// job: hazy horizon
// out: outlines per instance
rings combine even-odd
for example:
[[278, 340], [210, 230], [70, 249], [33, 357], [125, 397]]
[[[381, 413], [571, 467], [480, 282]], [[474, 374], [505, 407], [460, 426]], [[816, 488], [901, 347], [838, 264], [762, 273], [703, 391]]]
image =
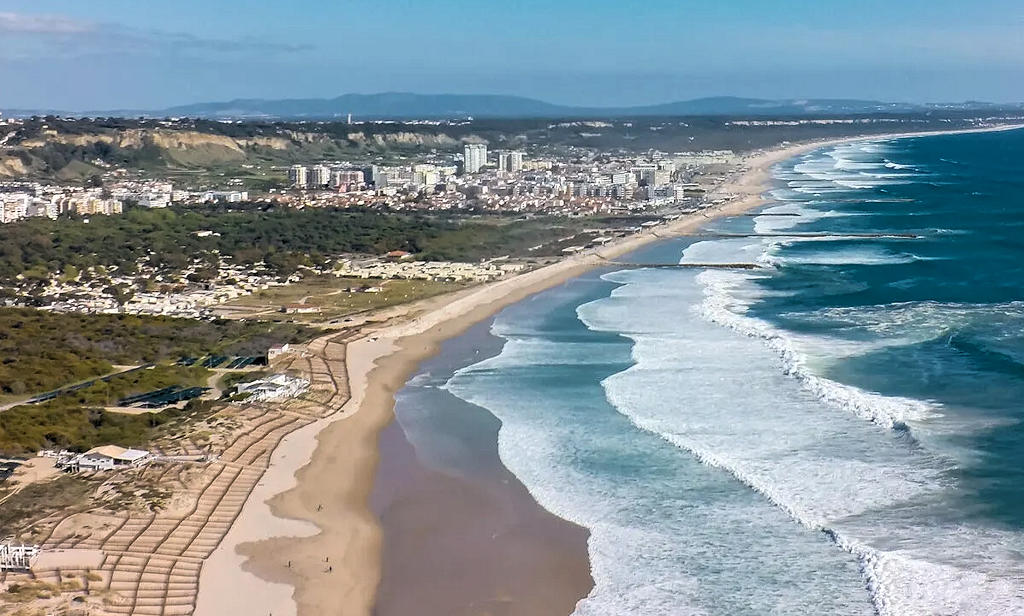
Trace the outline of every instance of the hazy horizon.
[[534, 0], [492, 6], [458, 0], [419, 4], [398, 0], [355, 0], [342, 4], [305, 0], [287, 4], [223, 0], [216, 11], [195, 0], [164, 5], [116, 0], [52, 0], [43, 8], [29, 0], [4, 0], [0, 9], [0, 105], [7, 108], [96, 109], [159, 109], [176, 105], [247, 98], [331, 98], [343, 93], [398, 92], [517, 95], [568, 106], [633, 106], [714, 96], [733, 96], [776, 99], [849, 98], [917, 103], [974, 100], [1013, 102], [1024, 100], [1023, 37], [1024, 7], [1006, 0], [988, 0], [970, 4], [913, 0], [896, 5], [876, 0], [856, 4], [825, 2], [792, 11], [769, 3], [742, 0], [723, 6], [655, 0], [634, 6], [602, 5], [566, 0], [555, 5]]
[[428, 97], [439, 96], [461, 96], [470, 97], [509, 96], [570, 108], [599, 110], [604, 109], [609, 110], [639, 108], [710, 99], [744, 99], [786, 102], [840, 100], [901, 104], [960, 104], [973, 102], [1008, 106], [1024, 104], [1024, 100], [985, 100], [976, 98], [955, 100], [907, 100], [858, 97], [825, 97], [813, 96], [803, 97], [787, 96], [771, 97], [741, 96], [730, 94], [709, 94], [705, 96], [659, 100], [651, 100], [635, 103], [617, 104], [564, 103], [540, 96], [530, 96], [511, 93], [489, 92], [439, 92], [390, 90], [367, 92], [346, 92], [321, 96], [251, 97], [237, 97], [186, 101], [158, 107], [115, 107], [111, 106], [87, 108], [54, 105], [40, 106], [26, 106], [4, 105], [0, 100], [0, 111], [4, 110], [81, 113], [110, 111], [114, 112], [123, 111], [156, 112], [195, 105], [218, 104], [249, 100], [255, 101], [264, 100], [268, 102], [294, 100], [330, 100], [347, 96], [407, 95]]

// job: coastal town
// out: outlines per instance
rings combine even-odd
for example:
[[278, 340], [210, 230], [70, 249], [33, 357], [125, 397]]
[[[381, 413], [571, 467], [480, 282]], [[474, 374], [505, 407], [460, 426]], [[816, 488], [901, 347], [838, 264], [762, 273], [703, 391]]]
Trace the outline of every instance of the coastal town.
[[399, 166], [373, 165], [365, 169], [354, 169], [343, 163], [325, 163], [308, 166], [296, 165], [289, 169], [289, 179], [293, 188], [303, 192], [291, 196], [290, 202], [303, 206], [382, 206], [397, 210], [439, 211], [477, 209], [482, 211], [576, 216], [623, 214], [697, 205], [708, 190], [707, 175], [723, 169], [738, 159], [731, 151], [688, 152], [672, 154], [655, 151], [641, 157], [614, 156], [596, 151], [571, 152], [565, 159], [532, 158], [522, 150], [489, 151], [485, 143], [466, 143], [461, 157], [441, 158]]
[[[574, 149], [559, 156], [534, 157], [524, 150], [489, 150], [486, 143], [465, 143], [460, 152], [424, 156], [403, 165], [373, 164], [362, 166], [341, 160], [266, 170], [286, 180], [285, 186], [259, 192], [231, 189], [242, 181], [224, 176], [218, 189], [189, 190], [164, 179], [130, 178], [126, 168], [111, 167], [80, 185], [27, 181], [0, 181], [0, 222], [12, 224], [32, 218], [71, 219], [87, 223], [92, 216], [122, 216], [127, 209], [157, 210], [169, 208], [260, 207], [268, 204], [287, 209], [364, 208], [410, 214], [457, 216], [555, 217], [580, 220], [618, 217], [623, 223], [582, 229], [549, 244], [532, 246], [520, 256], [498, 255], [476, 262], [423, 260], [403, 251], [374, 254], [336, 254], [283, 275], [263, 262], [240, 264], [224, 253], [194, 257], [171, 271], [146, 254], [127, 264], [19, 276], [8, 282], [7, 306], [28, 306], [58, 312], [145, 314], [214, 319], [218, 305], [312, 276], [480, 283], [535, 267], [541, 255], [571, 255], [653, 227], [699, 209], [724, 204], [732, 195], [714, 191], [730, 171], [741, 167], [742, 158], [730, 151], [650, 152], [643, 155], [614, 155], [594, 149]], [[198, 229], [192, 233], [197, 240], [217, 239], [214, 230]]]
[[216, 204], [277, 203], [291, 207], [368, 207], [427, 211], [476, 210], [495, 212], [580, 216], [650, 211], [673, 206], [697, 205], [704, 196], [717, 173], [739, 160], [732, 151], [650, 152], [642, 156], [613, 155], [593, 149], [574, 148], [557, 156], [532, 157], [524, 150], [489, 150], [487, 143], [466, 143], [460, 154], [428, 156], [402, 165], [368, 164], [360, 165], [344, 161], [330, 161], [287, 167], [268, 167], [263, 174], [281, 179], [286, 188], [256, 192], [231, 187], [243, 183], [241, 179], [221, 178], [221, 187], [201, 189], [179, 188], [168, 180], [131, 177], [127, 170], [104, 163], [102, 172], [88, 177], [86, 186], [14, 180], [0, 181], [0, 224], [34, 217], [120, 215], [126, 204], [147, 208]]

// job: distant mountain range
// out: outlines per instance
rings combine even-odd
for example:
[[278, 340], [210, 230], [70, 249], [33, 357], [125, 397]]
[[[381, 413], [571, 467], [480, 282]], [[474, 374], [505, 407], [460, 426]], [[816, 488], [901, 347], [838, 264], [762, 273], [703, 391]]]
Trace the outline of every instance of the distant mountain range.
[[940, 104], [895, 103], [850, 99], [784, 99], [778, 100], [734, 97], [714, 97], [652, 105], [625, 107], [590, 107], [558, 105], [519, 96], [395, 93], [349, 94], [330, 99], [239, 99], [226, 102], [189, 104], [160, 110], [132, 110], [73, 112], [62, 112], [51, 110], [5, 110], [6, 115], [21, 116], [51, 113], [70, 116], [195, 117], [218, 119], [340, 119], [350, 114], [357, 119], [407, 119], [510, 118], [573, 118], [710, 115], [747, 116], [801, 116], [831, 114], [912, 113], [936, 110], [1023, 110], [1024, 105], [975, 102]]
[[999, 107], [988, 103], [963, 103], [955, 105], [923, 105], [842, 99], [774, 100], [732, 97], [714, 97], [652, 105], [624, 107], [590, 107], [558, 105], [530, 98], [500, 95], [461, 95], [447, 94], [429, 95], [409, 93], [382, 93], [378, 94], [347, 94], [331, 99], [293, 99], [277, 100], [243, 99], [220, 103], [204, 103], [175, 107], [164, 110], [164, 115], [227, 118], [342, 118], [350, 114], [359, 119], [462, 118], [536, 118], [713, 115], [809, 115], [834, 113], [855, 114], [890, 112], [912, 112], [940, 108], [974, 109]]

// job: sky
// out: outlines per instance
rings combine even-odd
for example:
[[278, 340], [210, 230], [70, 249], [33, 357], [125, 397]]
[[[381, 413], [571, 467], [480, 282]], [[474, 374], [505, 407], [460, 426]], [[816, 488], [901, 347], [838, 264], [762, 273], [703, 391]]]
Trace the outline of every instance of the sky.
[[1024, 3], [1020, 0], [704, 0], [275, 0], [0, 0], [0, 108], [72, 110], [159, 109], [179, 104], [249, 98], [320, 98], [348, 93], [401, 92], [514, 94], [564, 104], [599, 106], [646, 104], [724, 95], [772, 98], [851, 98], [909, 102], [1024, 101]]

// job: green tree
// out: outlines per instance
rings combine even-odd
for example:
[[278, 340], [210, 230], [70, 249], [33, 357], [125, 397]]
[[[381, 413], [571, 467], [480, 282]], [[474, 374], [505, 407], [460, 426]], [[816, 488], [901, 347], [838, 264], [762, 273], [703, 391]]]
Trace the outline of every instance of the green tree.
[[75, 281], [78, 277], [81, 271], [74, 264], [70, 264], [65, 265], [60, 278], [61, 282], [67, 283]]

